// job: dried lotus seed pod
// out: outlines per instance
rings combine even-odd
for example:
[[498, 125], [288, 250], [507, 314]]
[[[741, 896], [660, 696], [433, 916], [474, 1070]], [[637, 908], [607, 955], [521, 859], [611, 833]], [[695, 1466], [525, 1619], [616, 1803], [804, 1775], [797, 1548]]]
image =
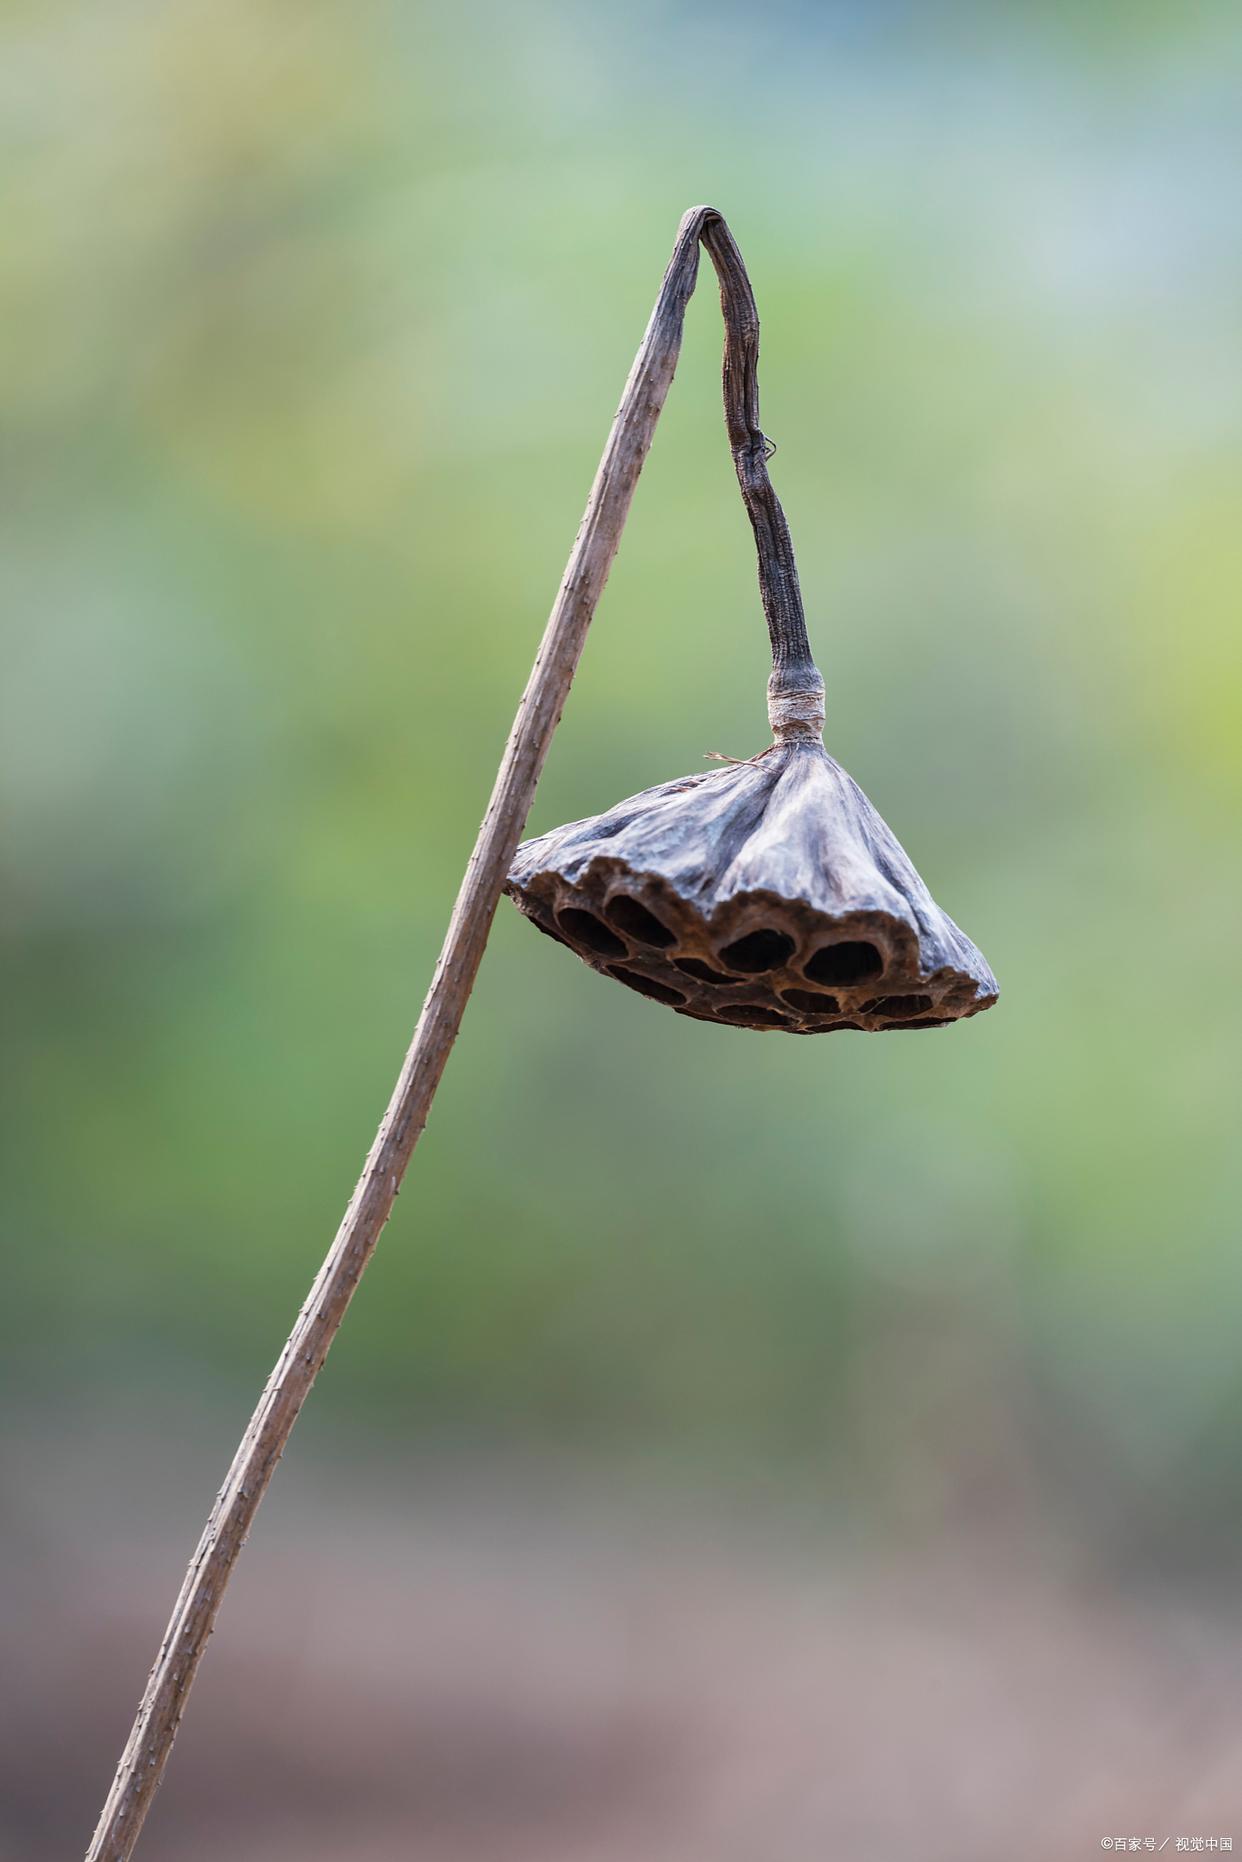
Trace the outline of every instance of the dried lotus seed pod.
[[727, 228], [717, 220], [701, 233], [720, 278], [725, 327], [724, 390], [727, 429], [742, 493], [756, 538], [760, 586], [774, 657], [767, 704], [774, 743], [757, 757], [647, 789], [594, 817], [526, 841], [517, 850], [506, 889], [525, 916], [600, 972], [684, 1015], [737, 1027], [807, 1033], [942, 1027], [993, 1005], [998, 985], [981, 953], [938, 906], [894, 835], [857, 785], [824, 749], [824, 683], [811, 657], [788, 527], [768, 475], [769, 446], [758, 424], [758, 321], [745, 269]]
[[762, 757], [660, 785], [617, 804], [605, 814], [557, 829], [520, 846], [510, 875], [508, 893], [537, 927], [568, 945], [592, 967], [685, 1014], [734, 1026], [816, 1033], [845, 1028], [886, 1030], [943, 1026], [992, 1005], [998, 987], [981, 953], [937, 905], [897, 840], [856, 784], [816, 740], [780, 741]]

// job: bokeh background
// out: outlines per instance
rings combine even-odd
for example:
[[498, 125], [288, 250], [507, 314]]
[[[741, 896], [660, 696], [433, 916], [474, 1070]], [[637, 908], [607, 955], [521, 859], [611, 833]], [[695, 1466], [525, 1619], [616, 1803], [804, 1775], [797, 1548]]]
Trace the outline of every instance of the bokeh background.
[[[687, 1022], [597, 979], [505, 906], [414, 1170], [241, 1564], [141, 1853], [170, 1862], [399, 1862], [1073, 1858], [1128, 1837], [1242, 1837], [1242, 1318], [1237, 1121], [1242, 445], [1242, 16], [1216, 4], [966, 6], [331, 0], [16, 1], [4, 10], [4, 951], [4, 1632], [0, 1857], [50, 1862], [83, 1849], [188, 1554], [247, 1415], [346, 1201], [412, 1026], [499, 754], [682, 209], [709, 199], [730, 216], [764, 317], [763, 404], [829, 698], [828, 738], [1002, 979], [999, 1009], [932, 1042], [796, 1041]], [[691, 307], [682, 364], [531, 820], [537, 830], [764, 741], [765, 635], [718, 403], [719, 320], [709, 273]]]

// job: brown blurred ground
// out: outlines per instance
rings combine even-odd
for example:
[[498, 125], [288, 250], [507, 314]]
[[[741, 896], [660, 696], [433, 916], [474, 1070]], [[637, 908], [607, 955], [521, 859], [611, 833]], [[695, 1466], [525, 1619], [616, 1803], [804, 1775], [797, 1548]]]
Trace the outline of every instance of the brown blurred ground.
[[[149, 1862], [481, 1862], [530, 1857], [546, 1862], [805, 1862], [821, 1857], [989, 1862], [1098, 1855], [1102, 1835], [1234, 1834], [1241, 1844], [1242, 1673], [1235, 1611], [1123, 1582], [1086, 1551], [964, 1515], [962, 1537], [868, 1564], [817, 1523], [759, 1503], [727, 1509], [645, 1484], [606, 1487], [566, 1465], [456, 1457], [380, 1469], [307, 1462], [283, 1471], [224, 1613], [168, 1779], [142, 1843]], [[5, 1492], [20, 1495], [24, 1550], [4, 1633], [3, 1862], [53, 1862], [82, 1848], [185, 1556], [195, 1504], [164, 1440], [110, 1470], [92, 1444], [49, 1464], [33, 1443], [11, 1464]], [[63, 1537], [87, 1490], [92, 1539]]]

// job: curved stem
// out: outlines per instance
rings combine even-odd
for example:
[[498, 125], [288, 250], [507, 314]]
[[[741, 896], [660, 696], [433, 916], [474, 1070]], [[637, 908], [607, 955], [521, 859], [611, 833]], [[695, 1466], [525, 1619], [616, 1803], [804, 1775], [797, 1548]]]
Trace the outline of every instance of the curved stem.
[[243, 1436], [186, 1574], [88, 1854], [87, 1862], [128, 1862], [165, 1769], [182, 1714], [229, 1578], [281, 1455], [394, 1203], [464, 1015], [496, 909], [666, 395], [680, 350], [685, 308], [696, 281], [700, 238], [706, 244], [720, 275], [726, 322], [725, 393], [734, 458], [755, 532], [777, 676], [810, 664], [787, 529], [767, 476], [757, 416], [757, 321], [744, 267], [716, 210], [702, 206], [684, 216], [663, 285], [625, 387], [565, 573], [513, 725], [413, 1039], [349, 1206]]
[[787, 522], [767, 469], [772, 448], [760, 426], [758, 381], [759, 319], [749, 278], [737, 244], [722, 217], [707, 210], [701, 237], [718, 274], [725, 331], [723, 387], [726, 427], [742, 495], [755, 537], [761, 595], [772, 646], [775, 691], [820, 682], [809, 644], [793, 548]]

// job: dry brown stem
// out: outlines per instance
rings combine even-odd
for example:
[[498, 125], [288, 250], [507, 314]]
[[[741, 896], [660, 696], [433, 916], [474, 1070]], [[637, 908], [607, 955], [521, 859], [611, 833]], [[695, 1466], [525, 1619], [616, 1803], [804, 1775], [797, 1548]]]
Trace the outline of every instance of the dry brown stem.
[[[182, 1713], [229, 1577], [281, 1454], [393, 1205], [460, 1025], [504, 883], [611, 563], [679, 354], [686, 304], [695, 286], [700, 238], [708, 245], [721, 278], [725, 304], [738, 307], [738, 334], [757, 345], [757, 320], [741, 260], [724, 223], [713, 209], [699, 206], [684, 215], [660, 294], [624, 390], [563, 578], [506, 746], [489, 804], [460, 889], [428, 995], [386, 1112], [341, 1225], [253, 1414], [189, 1566], [90, 1848], [86, 1862], [127, 1862], [166, 1766]], [[762, 437], [748, 426], [745, 381], [738, 379], [730, 413], [730, 432], [749, 504], [768, 527], [778, 559], [788, 546], [765, 495]], [[797, 628], [801, 618], [790, 558], [765, 601], [774, 630], [799, 663]]]

